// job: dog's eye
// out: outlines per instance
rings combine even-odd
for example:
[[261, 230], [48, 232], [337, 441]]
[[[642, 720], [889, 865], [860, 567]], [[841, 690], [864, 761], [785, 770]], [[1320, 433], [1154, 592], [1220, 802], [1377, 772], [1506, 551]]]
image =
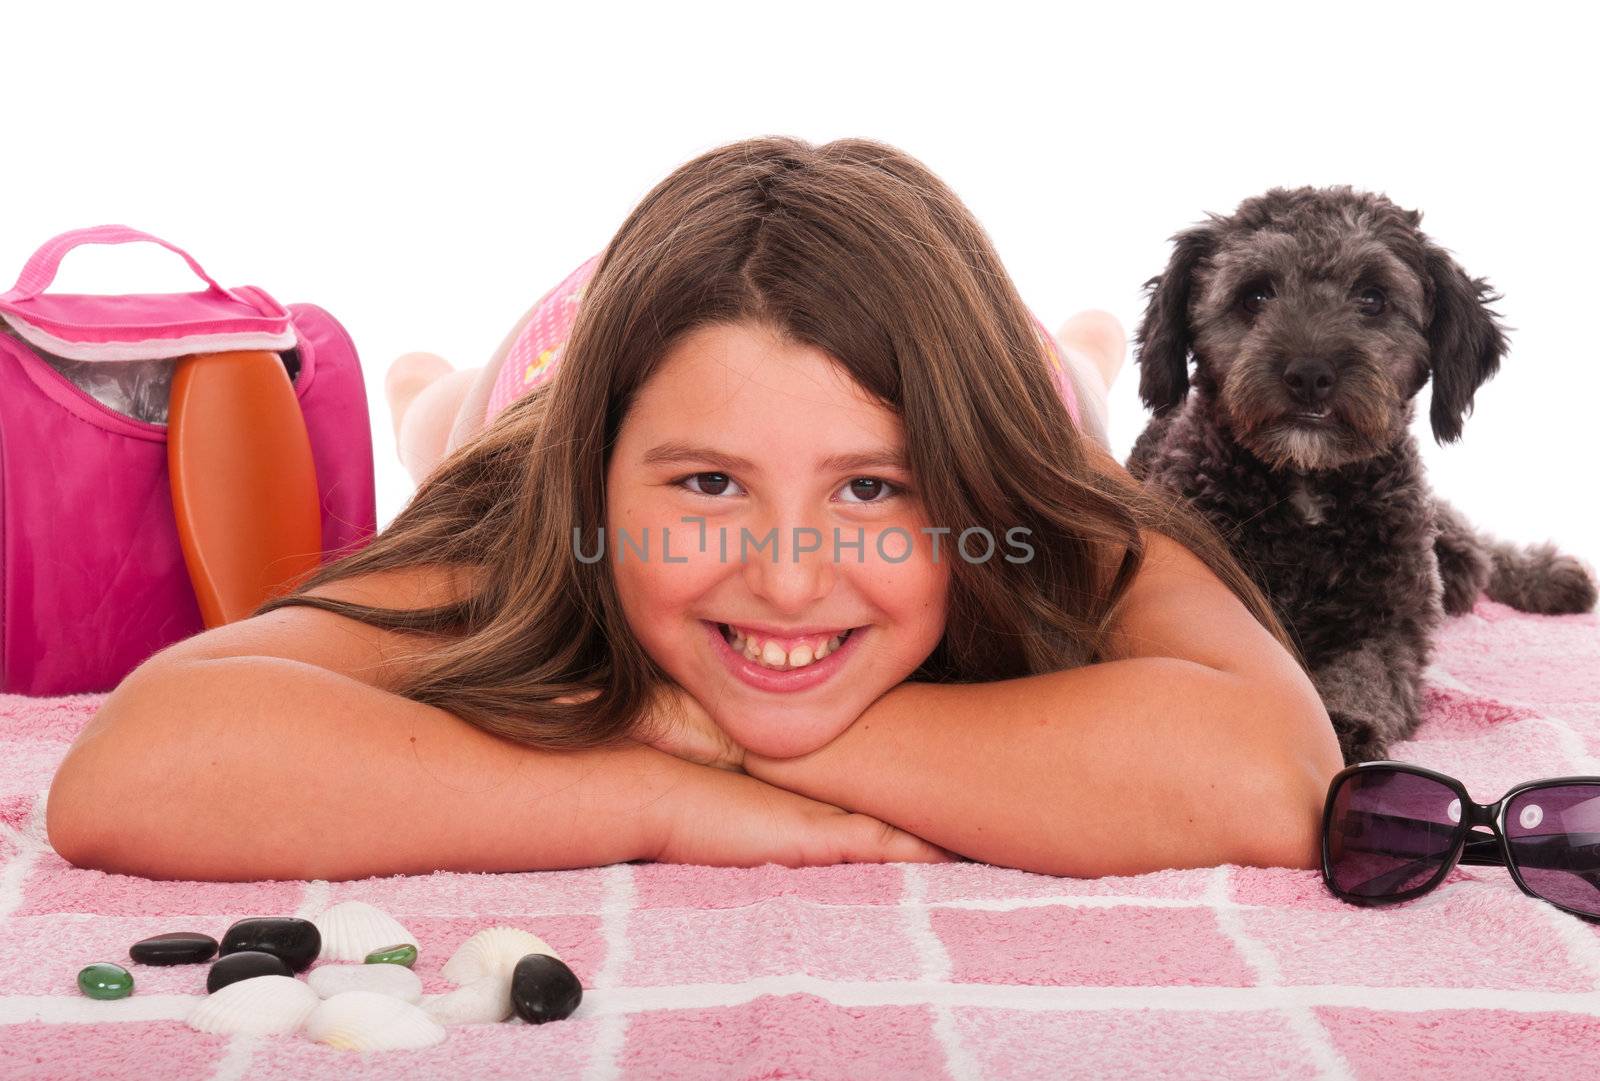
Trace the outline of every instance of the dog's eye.
[[1264, 308], [1267, 302], [1274, 298], [1275, 294], [1270, 284], [1259, 284], [1247, 288], [1241, 293], [1239, 302], [1244, 311], [1252, 315], [1259, 314]]
[[1363, 315], [1374, 316], [1381, 314], [1387, 307], [1387, 296], [1381, 289], [1369, 287], [1360, 291], [1356, 297], [1357, 307]]

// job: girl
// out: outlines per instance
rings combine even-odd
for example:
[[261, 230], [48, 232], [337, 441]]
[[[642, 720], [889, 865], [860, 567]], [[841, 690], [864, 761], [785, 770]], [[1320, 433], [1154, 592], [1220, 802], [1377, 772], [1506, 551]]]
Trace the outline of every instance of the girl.
[[[543, 300], [572, 302], [570, 327], [536, 304], [487, 370], [426, 381], [403, 364], [393, 373], [401, 445], [421, 479], [414, 497], [382, 534], [242, 620], [169, 647], [127, 677], [73, 747], [53, 784], [47, 821], [55, 847], [75, 863], [166, 877], [308, 877], [586, 866], [631, 859], [740, 864], [968, 858], [1049, 873], [1091, 876], [1228, 862], [1313, 867], [1322, 799], [1342, 760], [1327, 716], [1272, 609], [1205, 521], [1166, 493], [1142, 490], [1107, 454], [1090, 341], [1058, 356], [967, 209], [921, 162], [879, 142], [768, 137], [717, 148], [678, 168], [641, 201], [603, 251]], [[91, 797], [134, 776], [144, 797], [130, 808]], [[428, 402], [451, 421], [435, 467], [425, 447], [445, 426], [413, 411]], [[1098, 351], [1114, 372], [1119, 340]]]
[[[393, 361], [384, 381], [400, 460], [419, 484], [442, 456], [480, 432], [510, 401], [551, 377], [557, 369], [580, 300], [601, 257], [597, 255], [584, 262], [522, 316], [485, 367], [457, 372], [442, 358], [432, 353], [408, 353]], [[1058, 344], [1031, 313], [1070, 415], [1103, 447], [1110, 449], [1107, 427], [1107, 393], [1125, 354], [1125, 338], [1119, 323], [1107, 312], [1087, 311], [1074, 316], [1060, 331]], [[1078, 401], [1087, 400], [1088, 414], [1080, 418]]]

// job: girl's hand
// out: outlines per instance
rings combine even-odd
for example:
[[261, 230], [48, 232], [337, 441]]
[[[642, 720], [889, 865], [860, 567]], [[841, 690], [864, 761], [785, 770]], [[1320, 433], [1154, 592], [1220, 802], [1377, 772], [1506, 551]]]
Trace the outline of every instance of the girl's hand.
[[687, 773], [662, 800], [658, 862], [750, 867], [772, 862], [793, 867], [855, 862], [956, 862], [963, 858], [872, 817], [813, 800], [742, 774], [685, 767]]
[[[641, 718], [634, 740], [693, 763], [739, 773], [744, 773], [745, 749], [726, 735], [694, 698], [675, 684], [658, 684], [646, 716]], [[587, 701], [597, 696], [599, 691], [586, 691], [578, 694], [559, 697], [556, 702], [569, 703]]]
[[728, 736], [693, 696], [675, 684], [658, 684], [654, 705], [635, 738], [660, 750], [691, 762], [743, 774], [746, 750]]

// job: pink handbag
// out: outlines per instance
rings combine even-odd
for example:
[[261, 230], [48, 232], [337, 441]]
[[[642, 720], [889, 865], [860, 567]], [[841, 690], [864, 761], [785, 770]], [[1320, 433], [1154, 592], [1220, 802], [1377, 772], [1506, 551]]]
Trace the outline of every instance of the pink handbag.
[[[277, 352], [290, 377], [311, 444], [320, 503], [323, 561], [363, 545], [376, 532], [374, 466], [365, 387], [355, 347], [345, 329], [325, 310], [305, 303], [283, 307], [258, 286], [221, 287], [188, 253], [162, 240], [119, 224], [62, 233], [42, 246], [26, 264], [15, 286], [0, 298], [0, 691], [43, 696], [108, 691], [153, 653], [204, 628], [176, 525], [168, 469], [166, 409], [175, 357], [247, 349]], [[180, 254], [208, 288], [181, 294], [95, 295], [46, 294], [64, 254], [83, 243], [118, 244], [147, 240]]]

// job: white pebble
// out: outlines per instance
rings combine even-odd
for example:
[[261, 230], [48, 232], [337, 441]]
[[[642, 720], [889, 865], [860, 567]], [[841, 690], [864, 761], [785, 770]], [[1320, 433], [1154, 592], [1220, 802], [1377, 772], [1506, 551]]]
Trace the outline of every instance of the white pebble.
[[509, 974], [497, 973], [481, 977], [445, 994], [425, 996], [421, 1004], [423, 1011], [442, 1025], [504, 1022], [513, 1014]]
[[378, 963], [374, 964], [342, 964], [320, 965], [309, 972], [306, 983], [322, 1000], [349, 991], [369, 991], [398, 998], [412, 1004], [420, 1003], [422, 996], [421, 978], [410, 968], [396, 964]]

